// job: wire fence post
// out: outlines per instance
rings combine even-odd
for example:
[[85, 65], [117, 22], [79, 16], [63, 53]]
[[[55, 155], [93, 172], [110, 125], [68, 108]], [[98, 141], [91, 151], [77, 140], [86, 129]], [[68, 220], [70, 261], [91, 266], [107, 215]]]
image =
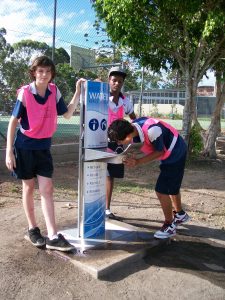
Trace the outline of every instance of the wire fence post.
[[142, 114], [142, 108], [143, 96], [143, 92], [144, 78], [144, 67], [142, 67], [142, 71], [141, 86], [141, 91], [139, 101], [139, 116], [143, 115]]
[[55, 43], [56, 27], [56, 18], [57, 4], [57, 0], [54, 0], [54, 11], [53, 26], [53, 35], [52, 50], [52, 60], [54, 63], [55, 53]]

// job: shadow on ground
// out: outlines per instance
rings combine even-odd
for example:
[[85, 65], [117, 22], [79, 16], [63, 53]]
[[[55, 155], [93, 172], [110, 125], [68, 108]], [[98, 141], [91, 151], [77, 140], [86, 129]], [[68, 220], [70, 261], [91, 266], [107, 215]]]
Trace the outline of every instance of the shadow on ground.
[[[153, 266], [161, 268], [165, 268], [180, 272], [188, 273], [200, 278], [207, 280], [213, 284], [225, 289], [225, 246], [219, 244], [212, 240], [208, 240], [208, 238], [215, 239], [219, 241], [225, 241], [225, 235], [223, 230], [204, 227], [196, 225], [186, 225], [179, 229], [176, 237], [172, 239], [170, 244], [150, 251], [144, 259], [132, 265], [127, 268], [103, 278], [101, 279], [114, 282], [120, 280], [142, 270], [150, 268]], [[137, 219], [129, 220], [127, 218], [126, 223], [152, 231], [159, 228], [153, 224], [153, 225], [140, 224]], [[139, 220], [143, 222], [145, 220], [141, 219]], [[149, 222], [157, 222], [153, 220]]]

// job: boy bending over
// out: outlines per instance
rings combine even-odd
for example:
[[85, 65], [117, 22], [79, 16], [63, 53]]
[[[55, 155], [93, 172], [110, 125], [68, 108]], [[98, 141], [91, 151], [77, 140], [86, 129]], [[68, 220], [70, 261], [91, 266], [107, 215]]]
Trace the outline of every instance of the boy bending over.
[[122, 144], [129, 144], [133, 142], [139, 142], [143, 143], [141, 151], [146, 155], [140, 158], [128, 157], [124, 160], [124, 164], [129, 167], [133, 167], [156, 160], [160, 160], [160, 173], [155, 186], [155, 191], [161, 205], [165, 219], [164, 223], [161, 229], [154, 234], [155, 238], [163, 239], [171, 237], [176, 234], [176, 227], [180, 224], [187, 222], [190, 218], [188, 214], [182, 209], [180, 189], [184, 173], [185, 163], [186, 159], [187, 147], [182, 137], [178, 134], [177, 130], [165, 122], [154, 118], [143, 117], [135, 120], [131, 123], [123, 119], [116, 120], [112, 122], [108, 129], [108, 135], [110, 140]]

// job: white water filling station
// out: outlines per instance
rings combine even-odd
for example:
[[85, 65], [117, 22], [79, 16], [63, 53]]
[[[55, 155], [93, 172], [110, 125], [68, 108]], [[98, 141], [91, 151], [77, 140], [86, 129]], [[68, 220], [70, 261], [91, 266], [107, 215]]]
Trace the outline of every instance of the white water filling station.
[[107, 128], [108, 113], [109, 87], [108, 83], [100, 82], [86, 81], [82, 86], [80, 106], [80, 131], [79, 154], [78, 201], [78, 205], [77, 226], [60, 231], [69, 241], [72, 244], [81, 252], [94, 247], [100, 247], [107, 243], [120, 237], [127, 229], [123, 226], [127, 225], [122, 222], [110, 222], [105, 220], [106, 187], [107, 163], [121, 163], [125, 153], [119, 154], [110, 151], [107, 147], [108, 143]]

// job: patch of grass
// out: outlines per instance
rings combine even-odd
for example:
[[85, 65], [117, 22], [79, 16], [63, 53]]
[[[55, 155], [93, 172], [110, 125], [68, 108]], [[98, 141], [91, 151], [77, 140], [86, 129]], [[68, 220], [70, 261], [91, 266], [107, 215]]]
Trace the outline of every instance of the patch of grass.
[[4, 202], [0, 202], [0, 208], [3, 208], [5, 206], [6, 202], [7, 201], [2, 201]]
[[135, 194], [146, 193], [150, 191], [151, 190], [153, 190], [153, 186], [144, 184], [143, 185], [137, 184], [133, 182], [123, 181], [119, 182], [118, 182], [115, 184], [114, 191], [120, 193], [127, 193], [127, 192]]
[[14, 193], [20, 193], [20, 188], [16, 186], [14, 187], [12, 187], [11, 192]]

